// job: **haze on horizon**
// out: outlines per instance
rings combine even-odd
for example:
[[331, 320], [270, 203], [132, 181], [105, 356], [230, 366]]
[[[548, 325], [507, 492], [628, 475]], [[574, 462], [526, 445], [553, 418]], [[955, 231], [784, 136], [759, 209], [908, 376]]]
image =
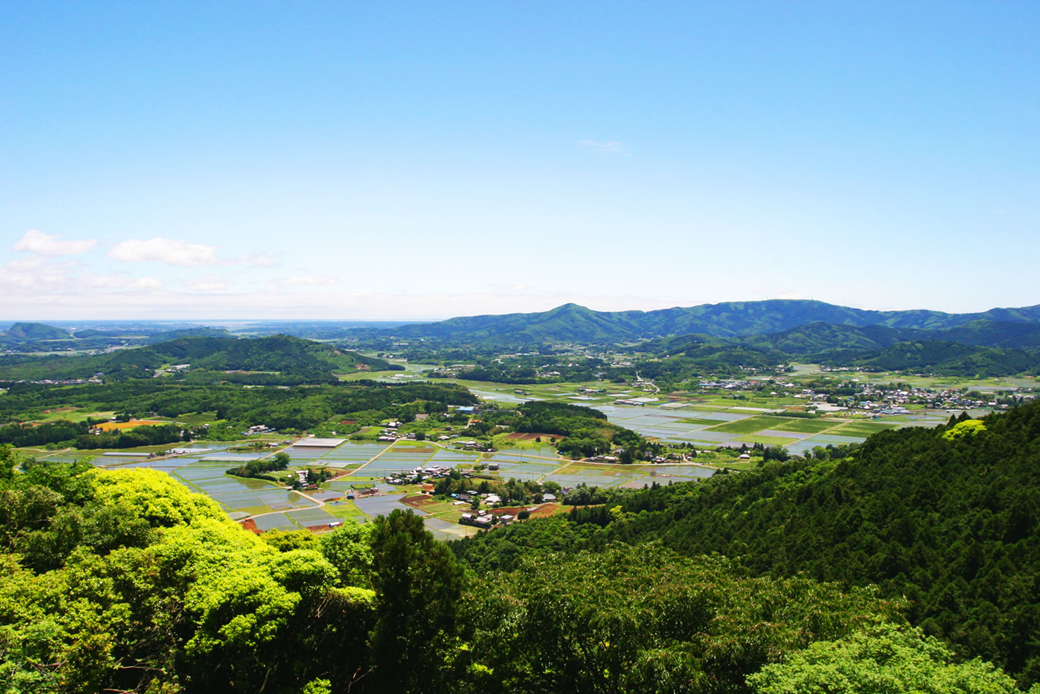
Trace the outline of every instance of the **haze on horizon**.
[[0, 17], [0, 162], [0, 320], [255, 319], [431, 320], [463, 315], [542, 311], [571, 301], [598, 310], [654, 309], [741, 300], [808, 298], [860, 308], [937, 310], [960, 313], [1039, 304], [1040, 200], [1040, 5], [1028, 2], [728, 3], [396, 3], [391, 5], [167, 2], [37, 3], [13, 0]]

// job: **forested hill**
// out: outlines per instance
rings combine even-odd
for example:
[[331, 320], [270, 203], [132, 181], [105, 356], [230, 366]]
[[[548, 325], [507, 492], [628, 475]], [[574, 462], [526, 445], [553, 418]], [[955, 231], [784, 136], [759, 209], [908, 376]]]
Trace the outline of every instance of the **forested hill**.
[[938, 330], [955, 328], [977, 321], [1040, 324], [1040, 305], [1013, 309], [993, 309], [984, 313], [954, 314], [922, 310], [898, 311], [876, 311], [837, 306], [818, 301], [796, 300], [770, 300], [754, 302], [731, 302], [649, 311], [599, 312], [571, 303], [540, 313], [496, 315], [456, 318], [436, 323], [405, 326], [379, 332], [407, 337], [424, 337], [464, 341], [493, 340], [519, 342], [557, 341], [610, 342], [696, 333], [718, 337], [733, 337], [774, 333], [813, 323], [824, 323], [859, 327], [878, 326], [900, 329]]
[[803, 573], [817, 580], [836, 581], [848, 586], [879, 584], [884, 595], [909, 598], [909, 620], [956, 645], [962, 655], [991, 660], [1029, 684], [1040, 680], [1040, 643], [1035, 636], [1040, 617], [1040, 411], [1039, 402], [981, 420], [967, 420], [934, 429], [910, 428], [873, 435], [853, 457], [842, 461], [773, 463], [754, 473], [718, 475], [707, 483], [678, 485], [635, 493], [625, 498], [615, 510], [589, 509], [564, 518], [533, 521], [453, 544], [460, 557], [480, 568], [509, 567], [518, 555], [535, 549], [568, 550], [602, 547], [614, 539], [634, 544], [656, 540], [689, 557], [716, 552], [737, 558], [755, 575], [790, 576]]
[[[290, 382], [294, 383], [334, 381], [336, 373], [366, 369], [387, 370], [403, 368], [385, 361], [337, 349], [332, 346], [288, 336], [274, 336], [254, 339], [242, 339], [230, 337], [185, 337], [141, 348], [127, 349], [97, 356], [69, 357], [50, 357], [42, 359], [11, 358], [0, 362], [0, 380], [78, 379], [89, 378], [98, 373], [111, 380], [124, 380], [128, 378], [152, 378], [165, 366], [167, 377], [198, 382], [208, 382], [214, 379], [261, 383]], [[170, 365], [183, 368], [169, 369]]]
[[715, 363], [760, 366], [798, 361], [834, 366], [851, 366], [878, 371], [912, 371], [916, 373], [977, 377], [995, 377], [1040, 371], [1040, 324], [997, 322], [980, 319], [955, 328], [930, 330], [876, 326], [861, 327], [823, 323], [813, 323], [777, 333], [735, 338], [720, 338], [697, 334], [666, 337], [631, 345], [623, 349], [633, 353], [654, 354], [664, 360], [646, 368], [646, 374], [678, 372], [691, 367], [710, 367]]

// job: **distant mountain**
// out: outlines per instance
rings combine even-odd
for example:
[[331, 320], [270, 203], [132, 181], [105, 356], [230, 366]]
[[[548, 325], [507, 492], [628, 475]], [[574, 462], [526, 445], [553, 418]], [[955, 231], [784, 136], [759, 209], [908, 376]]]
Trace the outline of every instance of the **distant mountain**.
[[957, 327], [935, 330], [890, 327], [879, 325], [861, 327], [823, 323], [813, 323], [777, 333], [740, 338], [740, 344], [753, 348], [774, 350], [788, 354], [820, 353], [834, 350], [851, 351], [865, 351], [880, 350], [900, 342], [921, 341], [936, 341], [991, 348], [1033, 350], [1040, 350], [1040, 324], [999, 322], [990, 320], [975, 320]]
[[1040, 353], [1011, 349], [1003, 349], [969, 345], [946, 341], [924, 340], [923, 341], [899, 342], [880, 350], [866, 353], [861, 356], [847, 353], [811, 356], [811, 361], [838, 366], [855, 366], [872, 370], [923, 372], [939, 375], [979, 377], [999, 377], [1028, 372], [1036, 372], [1040, 367]]
[[215, 328], [201, 327], [199, 328], [188, 328], [165, 331], [147, 335], [141, 340], [145, 344], [157, 344], [186, 337], [218, 337], [231, 338], [234, 336], [225, 329]]
[[5, 332], [3, 336], [9, 340], [24, 341], [66, 339], [70, 337], [69, 333], [65, 330], [41, 323], [25, 323], [19, 322], [12, 325], [10, 329]]
[[[922, 310], [900, 311], [874, 311], [837, 306], [817, 301], [791, 300], [771, 300], [755, 302], [733, 302], [649, 311], [599, 312], [574, 304], [567, 304], [543, 313], [492, 315], [448, 319], [439, 323], [418, 324], [378, 331], [382, 334], [411, 338], [436, 338], [441, 340], [470, 342], [489, 341], [504, 343], [564, 342], [607, 343], [695, 333], [715, 337], [738, 337], [776, 333], [815, 323], [863, 328], [877, 326], [894, 329], [943, 330], [962, 328], [970, 332], [983, 330], [970, 325], [979, 322], [1026, 325], [1040, 325], [1040, 306], [1012, 309], [995, 309], [983, 313], [953, 314]], [[864, 335], [866, 340], [890, 340], [879, 331], [875, 337]], [[1024, 340], [1033, 340], [1035, 335], [1026, 329]], [[890, 341], [905, 339], [893, 333]]]
[[402, 368], [385, 361], [338, 349], [332, 346], [288, 336], [273, 336], [253, 339], [226, 337], [185, 337], [145, 347], [124, 349], [102, 355], [32, 358], [20, 357], [0, 360], [0, 380], [60, 380], [89, 378], [101, 372], [106, 379], [151, 378], [163, 367], [187, 365], [183, 368], [164, 371], [172, 378], [194, 381], [228, 380], [245, 383], [272, 384], [336, 381], [335, 374], [360, 370], [393, 370]]

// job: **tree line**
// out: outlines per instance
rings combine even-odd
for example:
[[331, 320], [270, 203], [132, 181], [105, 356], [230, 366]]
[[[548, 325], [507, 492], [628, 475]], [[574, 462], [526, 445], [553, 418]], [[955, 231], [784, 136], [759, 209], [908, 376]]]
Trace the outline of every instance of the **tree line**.
[[[600, 551], [526, 554], [512, 571], [480, 575], [466, 568], [410, 511], [397, 510], [366, 525], [351, 523], [319, 537], [305, 531], [254, 535], [228, 520], [212, 500], [190, 492], [163, 473], [147, 469], [110, 471], [83, 465], [26, 464], [18, 472], [10, 449], [0, 449], [0, 635], [0, 682], [11, 692], [270, 692], [274, 694], [329, 694], [333, 692], [541, 692], [550, 691], [768, 694], [839, 668], [895, 678], [913, 665], [916, 680], [888, 691], [945, 691], [1012, 694], [1013, 680], [983, 662], [955, 663], [943, 646], [906, 626], [901, 601], [885, 599], [872, 587], [846, 589], [806, 577], [747, 577], [736, 563], [718, 556], [683, 557], [661, 545], [608, 545]], [[889, 651], [900, 654], [893, 662], [877, 662]], [[810, 694], [839, 690], [801, 687]], [[935, 688], [952, 681], [962, 688]]]

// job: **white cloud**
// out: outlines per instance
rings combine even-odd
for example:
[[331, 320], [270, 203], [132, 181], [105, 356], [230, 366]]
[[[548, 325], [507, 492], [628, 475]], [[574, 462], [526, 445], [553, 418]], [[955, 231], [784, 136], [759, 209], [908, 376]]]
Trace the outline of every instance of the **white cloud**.
[[272, 292], [287, 287], [301, 287], [306, 286], [325, 287], [337, 284], [337, 280], [331, 276], [323, 275], [316, 276], [312, 275], [300, 275], [271, 282], [269, 287]]
[[115, 274], [109, 275], [100, 275], [87, 272], [76, 281], [85, 286], [98, 289], [123, 289], [151, 290], [161, 288], [162, 284], [159, 280], [149, 277], [131, 278], [124, 275]]
[[7, 292], [48, 292], [72, 284], [71, 272], [77, 263], [70, 261], [58, 263], [52, 262], [41, 256], [28, 256], [13, 260], [0, 268], [0, 287]]
[[216, 247], [157, 237], [146, 241], [133, 239], [118, 243], [108, 253], [109, 257], [126, 262], [159, 262], [171, 265], [192, 267], [217, 264]]
[[616, 154], [625, 153], [626, 151], [622, 144], [616, 141], [599, 141], [588, 139], [583, 139], [576, 143], [579, 148], [588, 149], [603, 153], [611, 153]]
[[251, 265], [261, 267], [267, 267], [273, 265], [274, 261], [267, 256], [254, 254], [247, 254], [240, 257], [237, 262], [238, 264], [247, 265]]
[[209, 275], [196, 278], [191, 281], [189, 285], [190, 290], [198, 292], [221, 292], [227, 289], [227, 284], [219, 275]]
[[160, 281], [150, 277], [143, 277], [131, 282], [128, 286], [129, 288], [138, 289], [157, 289], [163, 286]]
[[48, 255], [66, 255], [81, 254], [89, 250], [97, 244], [97, 239], [74, 241], [61, 241], [59, 235], [49, 235], [34, 229], [28, 231], [14, 246], [14, 250], [32, 252]]

